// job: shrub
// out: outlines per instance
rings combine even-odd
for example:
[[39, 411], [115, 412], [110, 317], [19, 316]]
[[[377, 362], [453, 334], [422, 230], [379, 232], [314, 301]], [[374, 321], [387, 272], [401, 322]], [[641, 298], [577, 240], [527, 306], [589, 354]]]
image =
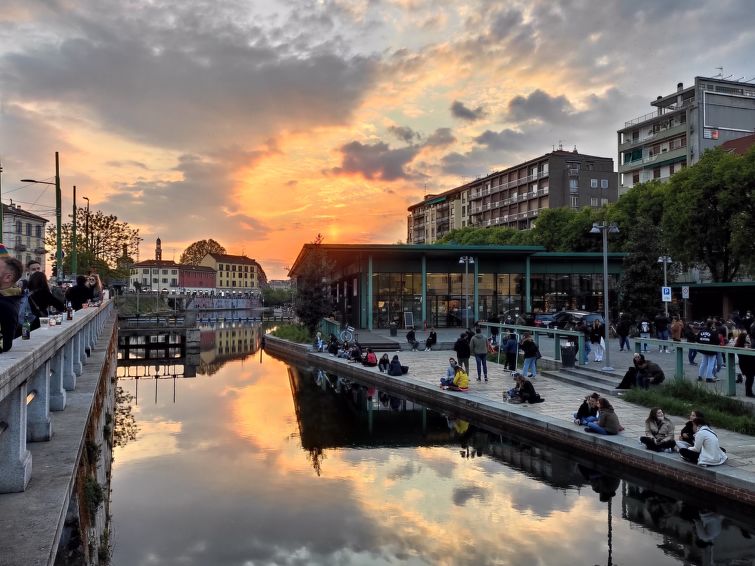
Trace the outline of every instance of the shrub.
[[296, 324], [282, 324], [275, 327], [271, 332], [272, 335], [283, 339], [298, 343], [311, 343], [314, 341], [313, 337], [305, 326]]
[[755, 416], [746, 404], [736, 399], [713, 392], [688, 381], [678, 380], [670, 380], [660, 386], [646, 390], [634, 388], [624, 394], [623, 398], [628, 401], [648, 407], [662, 407], [666, 413], [685, 417], [693, 410], [699, 410], [703, 412], [707, 421], [712, 425], [735, 432], [755, 436]]

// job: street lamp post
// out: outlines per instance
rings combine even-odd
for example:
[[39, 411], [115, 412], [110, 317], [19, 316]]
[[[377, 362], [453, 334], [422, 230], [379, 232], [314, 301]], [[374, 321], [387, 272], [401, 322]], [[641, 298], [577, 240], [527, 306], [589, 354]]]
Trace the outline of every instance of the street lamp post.
[[468, 281], [468, 277], [469, 263], [474, 264], [474, 258], [471, 256], [463, 256], [459, 259], [459, 263], [465, 264], [465, 328], [469, 328], [469, 296]]
[[73, 189], [73, 205], [72, 209], [73, 213], [72, 221], [71, 246], [71, 270], [72, 278], [75, 278], [78, 272], [77, 236], [77, 220], [76, 216], [77, 212], [76, 201], [76, 187], [74, 184]]
[[[658, 258], [657, 262], [663, 264], [664, 287], [667, 287], [667, 265], [672, 262], [671, 256], [663, 255]], [[668, 311], [668, 301], [664, 301], [665, 316], [668, 317], [669, 312]]]
[[2, 192], [1, 189], [1, 180], [3, 169], [1, 163], [0, 166], [0, 243], [3, 242], [3, 236], [4, 238], [3, 229], [3, 215], [4, 209], [2, 208], [1, 197]]
[[609, 223], [605, 222], [601, 224], [594, 222], [590, 233], [595, 234], [602, 233], [603, 265], [603, 291], [604, 313], [604, 331], [605, 353], [605, 365], [601, 371], [615, 371], [610, 362], [610, 351], [609, 332], [610, 324], [609, 301], [608, 257], [608, 233], [619, 233], [619, 229], [616, 223]]
[[61, 192], [59, 168], [59, 153], [55, 152], [55, 183], [31, 179], [22, 179], [21, 182], [55, 185], [56, 211], [56, 261], [58, 269], [57, 272], [57, 280], [59, 284], [63, 278], [63, 267], [62, 260], [63, 256], [62, 245], [61, 198]]
[[[87, 202], [86, 210], [85, 227], [85, 248], [88, 256], [90, 251], [89, 234], [89, 213], [90, 207], [89, 198], [85, 196], [81, 197]], [[87, 261], [91, 263], [91, 258], [87, 257]]]

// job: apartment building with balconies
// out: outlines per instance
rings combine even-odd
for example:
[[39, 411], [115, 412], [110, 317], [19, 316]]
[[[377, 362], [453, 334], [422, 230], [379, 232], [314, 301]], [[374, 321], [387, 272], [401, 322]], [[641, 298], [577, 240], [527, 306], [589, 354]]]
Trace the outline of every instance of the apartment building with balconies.
[[666, 180], [674, 173], [697, 162], [705, 151], [728, 141], [755, 133], [755, 85], [745, 82], [731, 81], [717, 78], [695, 77], [694, 85], [686, 88], [682, 83], [678, 83], [676, 92], [658, 97], [652, 104], [654, 111], [625, 122], [624, 128], [618, 130], [618, 168], [620, 180], [619, 192], [622, 193], [639, 183], [655, 179]]
[[18, 259], [24, 266], [32, 259], [41, 263], [44, 272], [46, 264], [46, 250], [44, 242], [46, 219], [23, 209], [19, 205], [13, 204], [8, 205], [2, 204], [3, 222], [3, 232], [1, 240], [10, 254]]
[[[559, 149], [504, 170], [495, 172], [439, 195], [430, 195], [422, 202], [409, 207], [407, 244], [432, 243], [451, 229], [469, 226], [485, 227], [504, 226], [516, 229], [531, 229], [541, 211], [550, 208], [565, 208], [580, 209], [584, 207], [598, 208], [618, 199], [617, 175], [614, 171], [612, 158], [587, 155]], [[444, 222], [445, 206], [448, 210], [448, 223]]]

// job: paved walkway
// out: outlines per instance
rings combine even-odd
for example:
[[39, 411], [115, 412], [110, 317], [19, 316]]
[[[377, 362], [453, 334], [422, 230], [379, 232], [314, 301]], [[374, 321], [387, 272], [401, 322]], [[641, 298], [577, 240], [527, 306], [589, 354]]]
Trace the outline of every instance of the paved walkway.
[[[591, 390], [565, 383], [553, 378], [538, 376], [534, 381], [537, 392], [546, 399], [545, 403], [533, 405], [519, 405], [534, 414], [540, 413], [561, 421], [567, 426], [578, 430], [583, 427], [573, 424], [572, 414]], [[449, 356], [454, 356], [453, 351], [443, 350], [410, 352], [412, 351], [396, 351], [402, 363], [410, 367], [409, 378], [436, 385], [445, 375]], [[755, 437], [744, 435], [721, 429], [716, 429], [722, 445], [726, 448], [729, 456], [727, 465], [751, 476], [748, 481], [755, 483]], [[509, 371], [504, 371], [502, 365], [489, 362], [489, 382], [477, 382], [473, 359], [470, 368], [470, 394], [481, 396], [491, 401], [502, 402], [502, 392], [514, 386]], [[626, 402], [621, 397], [611, 397], [611, 402], [625, 430], [621, 436], [638, 438], [644, 434], [644, 422], [649, 412], [648, 408]], [[653, 353], [652, 359], [658, 362], [669, 375], [673, 375], [674, 366], [673, 355]], [[455, 341], [461, 330], [442, 329], [438, 331], [439, 346]], [[630, 367], [632, 354], [616, 352], [612, 359], [614, 367]], [[674, 423], [677, 436], [686, 421], [684, 417], [668, 415]], [[383, 339], [391, 339], [388, 330], [371, 333]], [[392, 337], [399, 344], [405, 344], [405, 333], [399, 332], [399, 337]], [[545, 337], [541, 342], [541, 349], [547, 357], [549, 350]], [[696, 368], [689, 367], [695, 370], [686, 372], [688, 379], [697, 379]], [[360, 340], [365, 340], [370, 333], [360, 330]], [[416, 338], [422, 342], [427, 334], [419, 331]], [[707, 386], [717, 387], [721, 382]], [[364, 368], [373, 371], [379, 371], [375, 368]], [[679, 455], [667, 455], [677, 459]], [[741, 399], [746, 399], [742, 390]], [[723, 466], [717, 469], [723, 471]]]

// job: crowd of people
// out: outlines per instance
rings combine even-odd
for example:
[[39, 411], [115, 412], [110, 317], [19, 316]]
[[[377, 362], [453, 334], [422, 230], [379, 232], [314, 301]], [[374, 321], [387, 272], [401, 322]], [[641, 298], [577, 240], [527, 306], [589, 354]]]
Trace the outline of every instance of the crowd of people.
[[12, 349], [14, 339], [21, 337], [25, 329], [29, 332], [40, 327], [40, 319], [50, 315], [65, 312], [68, 305], [74, 310], [79, 310], [87, 304], [100, 301], [103, 294], [102, 283], [96, 274], [77, 277], [76, 285], [68, 287], [58, 282], [49, 282], [39, 261], [30, 259], [25, 268], [18, 259], [11, 257], [4, 246], [0, 243], [0, 332], [2, 332], [2, 352]]

